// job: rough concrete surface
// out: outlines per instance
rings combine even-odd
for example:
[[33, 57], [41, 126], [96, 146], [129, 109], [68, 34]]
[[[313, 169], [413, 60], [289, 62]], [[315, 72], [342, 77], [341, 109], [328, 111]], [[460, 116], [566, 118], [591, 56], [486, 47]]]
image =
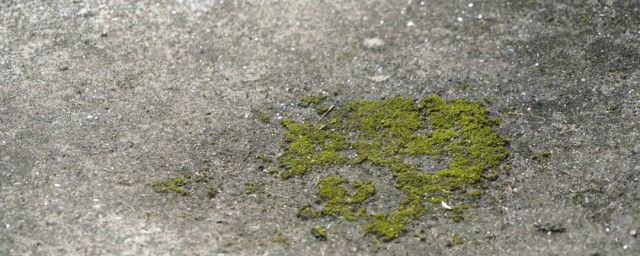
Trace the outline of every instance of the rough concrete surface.
[[[4, 0], [0, 5], [0, 255], [518, 255], [640, 255], [640, 140], [640, 3], [636, 1], [593, 0], [575, 1], [439, 1], [276, 1], [262, 0], [242, 1], [152, 0], [146, 1], [96, 0], [40, 1]], [[363, 233], [363, 223], [333, 216], [304, 221], [296, 217], [297, 208], [314, 195], [313, 180], [307, 176], [284, 180], [266, 171], [278, 166], [255, 158], [259, 154], [275, 159], [282, 149], [280, 118], [318, 118], [314, 111], [296, 106], [297, 99], [310, 95], [324, 95], [337, 106], [349, 99], [376, 100], [396, 96], [418, 99], [436, 94], [445, 99], [492, 100], [486, 107], [502, 122], [496, 131], [509, 140], [510, 159], [484, 195], [465, 212], [465, 220], [457, 223], [448, 218], [415, 220], [403, 235], [387, 243]], [[187, 196], [153, 191], [152, 182], [184, 175], [208, 175], [216, 193], [213, 199], [194, 189]], [[315, 224], [327, 228], [327, 240], [317, 240], [309, 231]], [[530, 156], [550, 150], [550, 158], [534, 159]], [[448, 247], [454, 233], [464, 243]], [[270, 123], [261, 122], [260, 113], [270, 116]]]

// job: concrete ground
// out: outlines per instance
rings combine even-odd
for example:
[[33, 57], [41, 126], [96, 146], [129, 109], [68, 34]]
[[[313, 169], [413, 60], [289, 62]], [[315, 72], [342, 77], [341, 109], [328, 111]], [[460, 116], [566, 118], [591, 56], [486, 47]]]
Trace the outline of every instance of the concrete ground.
[[[591, 0], [579, 1], [457, 1], [281, 1], [113, 0], [34, 1], [10, 0], [0, 2], [0, 255], [499, 255], [640, 255], [640, 123], [640, 4], [636, 1]], [[278, 118], [302, 119], [316, 114], [294, 104], [305, 95], [323, 95], [337, 105], [351, 99], [377, 100], [394, 95], [417, 99], [435, 94], [447, 99], [492, 100], [486, 106], [502, 123], [497, 132], [509, 139], [510, 160], [480, 201], [472, 204], [461, 223], [447, 218], [414, 221], [403, 235], [387, 243], [363, 233], [363, 224], [332, 216], [307, 221], [296, 217], [297, 208], [313, 196], [315, 187], [303, 177], [287, 181], [266, 172], [278, 166], [255, 158], [259, 153], [274, 159], [280, 153], [282, 140]], [[192, 188], [187, 196], [153, 191], [152, 182], [184, 175], [207, 175], [206, 189]], [[308, 231], [315, 225], [327, 228], [327, 239], [321, 242]], [[550, 158], [532, 159], [533, 155], [550, 150]], [[464, 243], [448, 247], [455, 233]], [[266, 114], [272, 121], [262, 122]]]

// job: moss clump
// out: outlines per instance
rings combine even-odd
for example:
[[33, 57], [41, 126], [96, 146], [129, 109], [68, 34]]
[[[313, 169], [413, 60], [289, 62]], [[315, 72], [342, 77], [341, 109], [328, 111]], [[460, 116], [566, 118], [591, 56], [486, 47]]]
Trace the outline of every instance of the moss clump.
[[185, 196], [192, 192], [199, 192], [206, 195], [209, 198], [214, 198], [217, 194], [221, 184], [215, 181], [215, 179], [207, 174], [209, 167], [208, 163], [204, 162], [202, 166], [202, 172], [193, 175], [189, 174], [186, 174], [180, 177], [170, 178], [163, 180], [152, 182], [151, 186], [153, 190], [162, 193], [167, 193], [171, 191], [178, 193], [180, 195]]
[[365, 228], [365, 232], [375, 234], [383, 239], [383, 241], [390, 241], [399, 236], [403, 232], [407, 230], [407, 228], [403, 223], [409, 222], [409, 217], [414, 214], [413, 209], [406, 209], [399, 211], [393, 211], [388, 214], [374, 214], [369, 217], [369, 222]]
[[327, 96], [307, 96], [305, 97], [304, 97], [298, 101], [297, 105], [301, 107], [307, 107], [311, 105], [312, 104], [316, 104], [316, 105], [323, 101], [326, 97]]
[[270, 123], [271, 119], [269, 115], [268, 114], [256, 109], [252, 109], [251, 112], [256, 116], [257, 116], [260, 121], [266, 124]]
[[327, 113], [333, 108], [330, 106], [320, 106], [316, 109], [316, 113], [321, 116], [322, 115], [326, 114]]
[[262, 182], [258, 182], [250, 181], [252, 182], [247, 182], [243, 185], [245, 185], [245, 188], [244, 193], [248, 195], [252, 194], [261, 193], [265, 191], [264, 183]]
[[262, 114], [259, 115], [260, 120], [264, 123], [270, 123], [270, 116], [267, 114], [262, 113]]
[[451, 241], [448, 242], [444, 245], [447, 247], [453, 247], [458, 245], [462, 245], [464, 242], [461, 238], [454, 233], [452, 233], [451, 236]]
[[326, 240], [327, 230], [319, 226], [315, 226], [311, 228], [311, 234], [317, 239], [322, 241]]
[[[284, 142], [282, 154], [278, 158], [284, 179], [309, 173], [327, 171], [331, 166], [360, 165], [368, 172], [389, 172], [395, 179], [395, 187], [404, 193], [404, 200], [384, 213], [368, 213], [366, 207], [366, 200], [374, 194], [375, 188], [371, 185], [354, 182], [352, 193], [348, 193], [347, 181], [335, 176], [321, 179], [317, 189], [323, 209], [316, 211], [308, 205], [299, 209], [298, 216], [305, 218], [340, 215], [350, 220], [361, 218], [368, 220], [364, 231], [388, 241], [398, 236], [407, 229], [408, 224], [440, 209], [437, 205], [445, 201], [453, 206], [452, 218], [457, 221], [463, 220], [463, 210], [469, 207], [465, 200], [481, 196], [486, 186], [482, 184], [497, 176], [489, 170], [496, 168], [509, 157], [506, 147], [508, 140], [501, 138], [494, 132], [493, 127], [500, 124], [498, 120], [488, 118], [488, 112], [481, 103], [458, 99], [446, 101], [434, 96], [418, 101], [399, 97], [380, 101], [351, 101], [337, 108], [320, 123], [298, 123], [291, 120], [282, 120]], [[436, 161], [449, 161], [446, 168], [429, 170], [420, 165], [416, 158], [421, 155], [429, 156]], [[361, 209], [355, 214], [356, 206]]]
[[[319, 130], [319, 125], [301, 124], [297, 124], [291, 120], [282, 120], [281, 123], [286, 129], [283, 133], [284, 139], [287, 144], [285, 151], [278, 159], [281, 167], [285, 169], [281, 174], [284, 179], [297, 175], [303, 175], [308, 171], [324, 166], [346, 163], [348, 159], [337, 151], [346, 150], [349, 145], [346, 141], [345, 136], [337, 132]], [[316, 150], [316, 146], [320, 146], [320, 150]]]
[[551, 155], [551, 151], [547, 150], [548, 151], [543, 151], [539, 153], [535, 154], [531, 156], [530, 157], [531, 160], [536, 160], [540, 159], [544, 157], [545, 158], [549, 158]]
[[188, 193], [184, 190], [181, 187], [187, 184], [186, 183], [183, 178], [178, 177], [171, 180], [169, 179], [153, 182], [152, 187], [155, 191], [163, 193], [167, 193], [169, 191], [173, 191], [185, 197]]
[[263, 154], [260, 154], [256, 156], [256, 158], [266, 163], [273, 163], [274, 161], [273, 159], [268, 157]]
[[452, 210], [452, 214], [451, 218], [455, 221], [453, 222], [459, 222], [463, 220], [464, 220], [464, 218], [463, 211], [469, 208], [469, 207], [468, 203], [464, 203], [463, 205], [457, 206], [452, 207], [451, 212]]
[[318, 186], [318, 197], [320, 198], [317, 202], [322, 204], [322, 208], [316, 212], [310, 205], [306, 205], [298, 209], [297, 216], [303, 219], [314, 218], [321, 216], [334, 216], [339, 215], [344, 217], [348, 220], [356, 220], [358, 217], [356, 212], [359, 210], [359, 206], [368, 198], [375, 194], [375, 187], [370, 184], [355, 182], [352, 187], [356, 190], [352, 193], [349, 193], [347, 186], [349, 182], [346, 180], [336, 176], [329, 177], [320, 179]]
[[288, 239], [287, 238], [286, 236], [280, 235], [276, 235], [273, 241], [279, 243], [286, 243]]

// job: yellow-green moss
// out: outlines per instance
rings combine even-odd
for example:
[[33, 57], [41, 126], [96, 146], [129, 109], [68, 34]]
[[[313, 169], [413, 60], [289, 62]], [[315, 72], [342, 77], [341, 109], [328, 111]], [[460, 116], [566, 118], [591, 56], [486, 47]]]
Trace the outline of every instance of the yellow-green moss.
[[266, 124], [270, 123], [271, 119], [269, 115], [269, 114], [263, 112], [257, 109], [252, 109], [251, 111], [254, 115], [258, 117], [260, 121]]
[[286, 236], [280, 235], [276, 235], [274, 238], [274, 242], [281, 243], [286, 243], [288, 239], [287, 238]]
[[266, 163], [273, 163], [274, 161], [273, 159], [268, 157], [263, 154], [259, 154], [255, 157], [258, 159]]
[[390, 241], [399, 236], [403, 232], [408, 228], [402, 223], [409, 222], [409, 217], [413, 214], [413, 210], [404, 210], [402, 211], [393, 211], [388, 214], [374, 214], [369, 217], [369, 222], [365, 228], [365, 232], [369, 233], [374, 234], [383, 239], [383, 241]]
[[331, 106], [319, 106], [318, 108], [317, 106], [316, 113], [321, 116], [328, 112], [331, 108]]
[[[209, 183], [209, 185], [205, 187], [205, 192], [209, 198], [215, 197], [218, 191], [219, 184], [211, 184], [214, 179], [205, 172], [197, 175], [186, 174], [181, 177], [170, 178], [163, 180], [151, 182], [152, 189], [158, 192], [162, 193], [166, 193], [172, 191], [177, 193], [180, 195], [185, 196], [189, 194], [189, 191], [194, 191], [199, 189], [203, 187], [203, 185]], [[205, 169], [209, 168], [206, 162], [204, 165]]]
[[[332, 176], [321, 179], [318, 184], [320, 210], [315, 210], [309, 204], [300, 208], [297, 215], [302, 218], [314, 218], [322, 216], [343, 216], [349, 220], [364, 218], [368, 223], [364, 231], [388, 241], [402, 234], [412, 221], [420, 219], [428, 213], [443, 211], [438, 205], [443, 202], [458, 206], [453, 207], [451, 217], [456, 221], [462, 220], [464, 210], [468, 208], [467, 200], [481, 196], [485, 188], [483, 184], [496, 177], [497, 173], [489, 171], [496, 168], [509, 157], [506, 147], [508, 140], [501, 138], [494, 132], [493, 127], [500, 124], [498, 120], [488, 118], [488, 112], [480, 102], [471, 102], [461, 99], [446, 101], [434, 96], [418, 101], [399, 97], [380, 101], [351, 101], [337, 108], [320, 123], [305, 122], [299, 123], [289, 120], [282, 120], [284, 142], [282, 154], [278, 158], [282, 177], [302, 176], [309, 172], [324, 172], [331, 166], [360, 165], [367, 162], [371, 172], [389, 171], [395, 179], [395, 187], [404, 193], [404, 199], [398, 206], [390, 206], [387, 212], [371, 213], [367, 211], [367, 199], [374, 195], [375, 189], [372, 185], [354, 181], [352, 186], [346, 186], [351, 183], [337, 176]], [[430, 156], [436, 161], [449, 161], [448, 167], [438, 170], [428, 170], [411, 160], [420, 155]]]
[[[359, 208], [365, 200], [375, 194], [375, 187], [370, 184], [356, 182], [352, 186], [348, 186], [348, 181], [335, 176], [320, 179], [318, 186], [318, 194], [319, 200], [316, 202], [322, 205], [321, 210], [315, 210], [309, 205], [305, 205], [298, 210], [297, 216], [303, 219], [314, 218], [321, 216], [334, 216], [338, 215], [343, 217], [348, 220], [356, 220], [363, 209]], [[356, 191], [350, 194], [347, 187], [351, 187]]]
[[169, 179], [153, 182], [152, 187], [155, 191], [163, 193], [167, 193], [169, 191], [173, 191], [183, 196], [187, 195], [187, 192], [180, 187], [183, 186], [187, 183], [181, 178], [179, 177], [173, 179]]
[[316, 104], [316, 105], [323, 101], [326, 97], [327, 96], [307, 96], [302, 98], [298, 101], [297, 105], [301, 107], [307, 107], [311, 105], [312, 104]]
[[267, 114], [263, 113], [259, 115], [260, 120], [264, 123], [269, 123], [270, 121], [270, 116]]
[[319, 240], [326, 240], [326, 237], [327, 233], [326, 229], [319, 226], [315, 226], [311, 228], [311, 234]]
[[535, 160], [539, 159], [543, 157], [545, 158], [549, 158], [551, 155], [551, 151], [547, 150], [548, 151], [543, 151], [539, 153], [535, 154], [531, 156], [530, 155], [530, 159]]
[[244, 184], [245, 186], [244, 194], [251, 194], [260, 193], [265, 191], [264, 183], [262, 182], [258, 182], [250, 181], [252, 182], [247, 182]]
[[464, 242], [459, 236], [454, 233], [452, 233], [451, 236], [451, 241], [448, 242], [444, 245], [447, 247], [453, 247], [458, 245], [462, 245]]

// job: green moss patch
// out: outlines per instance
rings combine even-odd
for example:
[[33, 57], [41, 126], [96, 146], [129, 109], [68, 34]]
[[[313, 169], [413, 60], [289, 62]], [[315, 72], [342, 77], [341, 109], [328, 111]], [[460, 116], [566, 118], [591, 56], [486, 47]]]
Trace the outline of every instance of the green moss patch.
[[551, 151], [547, 150], [548, 151], [543, 151], [539, 153], [535, 154], [531, 156], [530, 157], [531, 160], [537, 160], [543, 158], [549, 158], [551, 155]]
[[307, 107], [311, 105], [312, 104], [316, 104], [316, 105], [322, 102], [326, 97], [327, 96], [307, 96], [302, 98], [297, 102], [297, 104], [298, 106], [303, 107]]
[[447, 247], [453, 247], [455, 246], [464, 244], [464, 242], [459, 236], [454, 233], [452, 234], [451, 235], [451, 241], [448, 242], [444, 245]]
[[221, 186], [221, 183], [208, 174], [209, 168], [209, 164], [205, 161], [202, 166], [202, 172], [193, 175], [189, 174], [186, 174], [180, 177], [170, 178], [152, 182], [151, 186], [156, 192], [165, 193], [174, 192], [180, 195], [185, 196], [193, 194], [201, 194], [206, 195], [207, 198], [215, 198]]
[[342, 216], [349, 220], [357, 220], [357, 216], [358, 210], [365, 211], [360, 206], [364, 201], [375, 193], [375, 188], [373, 185], [359, 182], [353, 184], [354, 193], [349, 193], [347, 186], [349, 182], [346, 180], [336, 176], [329, 177], [320, 179], [318, 186], [318, 201], [322, 206], [320, 210], [313, 210], [310, 205], [305, 205], [299, 208], [297, 216], [303, 219], [314, 218], [321, 216]]
[[178, 177], [173, 179], [169, 179], [153, 182], [152, 186], [154, 190], [159, 192], [166, 193], [170, 191], [173, 191], [179, 194], [184, 196], [188, 194], [187, 193], [182, 187], [187, 183], [182, 178]]
[[326, 229], [319, 226], [313, 226], [310, 231], [313, 236], [317, 239], [322, 241], [326, 240], [326, 237], [327, 233]]
[[[507, 139], [500, 138], [494, 129], [500, 121], [488, 117], [488, 112], [480, 102], [470, 102], [463, 99], [443, 100], [435, 96], [417, 100], [398, 97], [379, 101], [354, 100], [340, 105], [330, 105], [324, 102], [325, 98], [312, 96], [301, 99], [297, 105], [301, 107], [313, 107], [318, 116], [304, 121], [281, 120], [283, 141], [281, 151], [275, 159], [259, 153], [254, 159], [271, 166], [267, 172], [293, 182], [300, 181], [303, 186], [313, 186], [315, 198], [299, 207], [296, 215], [301, 219], [332, 218], [343, 218], [361, 225], [364, 233], [373, 235], [375, 240], [390, 241], [415, 227], [417, 222], [445, 217], [457, 222], [464, 220], [465, 213], [475, 201], [482, 197], [489, 182], [498, 178], [497, 168], [508, 159]], [[194, 174], [152, 182], [151, 187], [159, 193], [176, 193], [183, 196], [199, 194], [214, 198], [219, 191], [220, 181], [208, 176], [211, 172], [206, 161], [200, 171]], [[255, 180], [244, 183], [244, 195], [264, 193], [267, 182]], [[310, 232], [319, 240], [325, 240], [327, 230], [315, 225]], [[392, 183], [380, 188], [380, 177], [389, 177]], [[548, 158], [551, 153], [542, 152], [531, 159]], [[313, 183], [305, 179], [310, 173], [315, 177]], [[452, 236], [452, 245], [457, 245], [461, 242]], [[249, 160], [252, 154], [248, 151], [243, 160]], [[267, 116], [259, 113], [265, 124]]]
[[[493, 129], [500, 121], [488, 118], [488, 112], [480, 102], [471, 102], [461, 99], [446, 101], [434, 96], [418, 101], [399, 97], [380, 101], [351, 101], [315, 122], [296, 122], [292, 120], [281, 120], [284, 141], [282, 154], [278, 158], [282, 178], [287, 179], [297, 176], [303, 176], [311, 172], [325, 172], [339, 166], [361, 166], [353, 169], [359, 171], [363, 169], [370, 173], [388, 172], [394, 177], [395, 183], [391, 185], [404, 194], [404, 198], [398, 205], [390, 206], [386, 212], [372, 212], [366, 207], [376, 190], [373, 185], [358, 181], [350, 182], [338, 176], [328, 176], [317, 182], [318, 208], [307, 205], [299, 208], [298, 216], [302, 218], [315, 218], [323, 216], [342, 216], [348, 220], [364, 219], [367, 223], [364, 231], [380, 237], [387, 242], [402, 234], [413, 221], [421, 219], [428, 213], [441, 212], [457, 221], [463, 220], [463, 211], [469, 207], [467, 202], [482, 195], [488, 181], [497, 175], [491, 172], [508, 158], [507, 140], [499, 137]], [[416, 160], [420, 156], [430, 156], [434, 161], [448, 163], [445, 168], [431, 170], [421, 165], [421, 161]], [[441, 202], [451, 205], [450, 209], [442, 209]]]

